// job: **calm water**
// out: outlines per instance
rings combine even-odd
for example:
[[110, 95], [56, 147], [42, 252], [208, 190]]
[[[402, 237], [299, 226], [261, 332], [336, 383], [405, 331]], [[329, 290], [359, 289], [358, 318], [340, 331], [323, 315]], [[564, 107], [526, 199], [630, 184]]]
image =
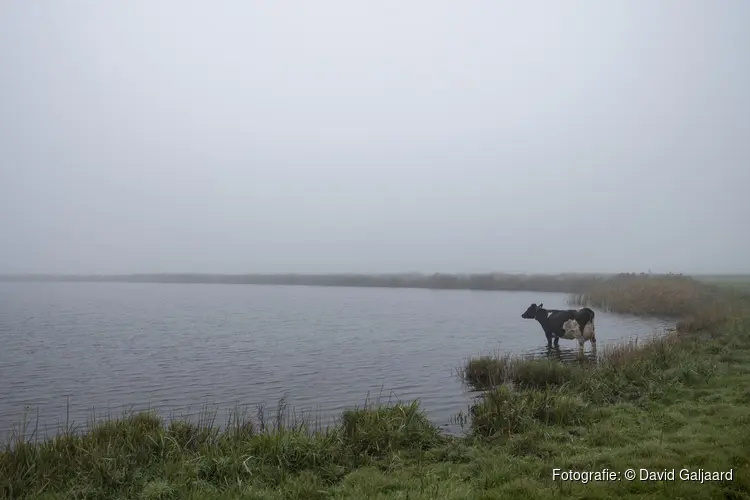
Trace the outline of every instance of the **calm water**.
[[[163, 414], [189, 415], [208, 403], [223, 412], [239, 405], [274, 407], [281, 397], [298, 412], [309, 410], [324, 420], [340, 414], [341, 409], [363, 404], [369, 392], [371, 398], [411, 400], [418, 397], [434, 424], [448, 427], [452, 416], [467, 408], [473, 399], [454, 374], [455, 368], [469, 356], [495, 351], [544, 354], [547, 344], [539, 324], [519, 317], [531, 302], [542, 302], [549, 308], [566, 307], [564, 294], [528, 292], [496, 292], [361, 288], [326, 288], [287, 286], [96, 283], [0, 283], [0, 440], [4, 439], [12, 425], [20, 422], [27, 406], [49, 433], [66, 420], [67, 401], [70, 397], [70, 420], [84, 424], [93, 414], [120, 414], [125, 410], [156, 408]], [[667, 322], [597, 312], [597, 336], [600, 346], [664, 329]], [[575, 355], [575, 341], [560, 340], [563, 355]]]

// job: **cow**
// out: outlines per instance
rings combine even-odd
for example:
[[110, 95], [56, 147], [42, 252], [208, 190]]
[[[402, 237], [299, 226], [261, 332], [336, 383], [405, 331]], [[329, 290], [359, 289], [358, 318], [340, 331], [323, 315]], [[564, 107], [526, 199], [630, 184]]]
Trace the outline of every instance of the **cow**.
[[554, 346], [558, 347], [559, 337], [578, 340], [580, 353], [582, 353], [586, 340], [590, 341], [593, 349], [596, 349], [596, 343], [594, 319], [595, 315], [594, 311], [587, 307], [577, 310], [572, 309], [568, 310], [544, 309], [542, 302], [538, 305], [533, 302], [521, 316], [525, 319], [536, 319], [542, 327], [548, 342], [548, 347], [552, 347], [552, 340], [554, 336]]

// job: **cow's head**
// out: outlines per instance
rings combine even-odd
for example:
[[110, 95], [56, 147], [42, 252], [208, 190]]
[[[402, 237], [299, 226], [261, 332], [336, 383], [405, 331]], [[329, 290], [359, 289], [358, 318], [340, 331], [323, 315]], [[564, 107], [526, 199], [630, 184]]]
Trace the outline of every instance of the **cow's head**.
[[533, 302], [521, 316], [522, 318], [527, 319], [535, 319], [540, 311], [544, 311], [542, 302], [538, 306]]

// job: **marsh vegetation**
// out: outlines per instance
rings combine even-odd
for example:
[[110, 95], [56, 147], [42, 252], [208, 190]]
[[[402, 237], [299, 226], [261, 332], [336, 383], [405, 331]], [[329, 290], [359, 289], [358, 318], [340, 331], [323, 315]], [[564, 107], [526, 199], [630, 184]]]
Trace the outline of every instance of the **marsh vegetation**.
[[[732, 295], [723, 298], [713, 287], [682, 278], [620, 278], [591, 290], [576, 300], [640, 314], [665, 314], [677, 317], [692, 316], [688, 328], [618, 346], [602, 346], [596, 362], [567, 363], [497, 354], [469, 359], [460, 372], [467, 383], [485, 392], [469, 410], [466, 437], [445, 436], [427, 420], [417, 401], [378, 403], [344, 412], [336, 426], [323, 428], [308, 421], [235, 417], [219, 432], [210, 418], [199, 424], [179, 420], [167, 421], [145, 412], [98, 424], [86, 432], [63, 434], [51, 439], [21, 433], [0, 452], [0, 495], [6, 498], [425, 498], [573, 497], [604, 498], [616, 495], [628, 498], [750, 498], [750, 413], [750, 309]], [[657, 469], [685, 468], [718, 471], [734, 470], [733, 480], [703, 483], [622, 481], [580, 484], [552, 481], [552, 469], [625, 471], [629, 467]], [[716, 300], [711, 308], [704, 308], [707, 298]]]

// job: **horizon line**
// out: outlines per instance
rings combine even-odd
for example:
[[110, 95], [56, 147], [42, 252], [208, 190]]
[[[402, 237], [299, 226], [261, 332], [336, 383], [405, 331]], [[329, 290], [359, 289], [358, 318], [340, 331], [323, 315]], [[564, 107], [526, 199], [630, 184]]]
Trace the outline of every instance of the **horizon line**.
[[146, 276], [349, 276], [353, 275], [364, 276], [386, 276], [421, 275], [425, 276], [444, 275], [510, 275], [533, 276], [584, 275], [649, 274], [653, 275], [720, 276], [750, 276], [750, 272], [661, 272], [639, 271], [571, 271], [544, 272], [496, 271], [467, 272], [417, 271], [365, 272], [346, 271], [334, 272], [297, 272], [293, 271], [275, 272], [191, 272], [187, 271], [165, 272], [97, 273], [22, 272], [0, 272], [0, 277], [123, 277]]

